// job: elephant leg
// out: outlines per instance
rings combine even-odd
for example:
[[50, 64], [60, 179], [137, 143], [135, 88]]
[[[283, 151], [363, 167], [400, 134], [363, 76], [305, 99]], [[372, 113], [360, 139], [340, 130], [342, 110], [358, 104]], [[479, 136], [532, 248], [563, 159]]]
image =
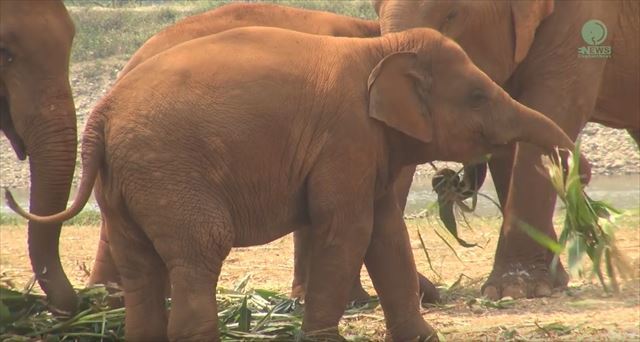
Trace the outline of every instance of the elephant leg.
[[219, 341], [216, 295], [215, 291], [222, 264], [222, 258], [215, 261], [209, 259], [207, 265], [198, 265], [192, 264], [172, 267], [170, 271], [172, 304], [168, 328], [168, 336], [170, 341]]
[[[291, 298], [305, 299], [308, 270], [311, 256], [311, 247], [312, 243], [310, 230], [306, 227], [294, 232], [294, 278], [292, 284]], [[363, 302], [369, 300], [370, 296], [364, 289], [361, 283], [360, 274], [359, 271], [353, 283], [349, 297], [349, 302]]]
[[[412, 182], [416, 167], [414, 166], [407, 166], [401, 170], [400, 174], [394, 184], [394, 190], [395, 194], [401, 214], [403, 214], [405, 209], [408, 196]], [[439, 293], [435, 285], [428, 279], [420, 273], [418, 273], [419, 285], [422, 304], [434, 304], [440, 301]], [[402, 226], [405, 226], [404, 221]]]
[[294, 276], [292, 284], [291, 297], [292, 298], [304, 299], [310, 258], [311, 248], [310, 231], [308, 227], [301, 228], [293, 233], [294, 241]]
[[[373, 224], [373, 195], [374, 183], [373, 176], [356, 183], [349, 177], [335, 177], [335, 170], [343, 168], [335, 166], [335, 159], [330, 162], [319, 162], [317, 167], [312, 171], [308, 181], [308, 203], [311, 226], [311, 241], [312, 245], [303, 324], [302, 329], [308, 339], [328, 340], [341, 339], [338, 332], [338, 324], [348, 302], [352, 286], [362, 265], [364, 256], [368, 245]], [[356, 167], [351, 171], [355, 174], [362, 171]]]
[[512, 148], [508, 149], [505, 153], [498, 156], [493, 156], [489, 162], [489, 166], [492, 178], [501, 208], [504, 208], [507, 200], [513, 167], [516, 145], [513, 144]]
[[[518, 143], [515, 150], [506, 199], [503, 204], [503, 220], [492, 272], [482, 288], [483, 294], [494, 300], [508, 295], [514, 298], [549, 296], [554, 288], [565, 287], [570, 277], [559, 262], [555, 273], [550, 269], [554, 254], [546, 248], [536, 242], [520, 227], [524, 223], [553, 239], [558, 239], [552, 222], [557, 196], [547, 176], [541, 160], [542, 150], [528, 143]], [[550, 83], [545, 80], [533, 80], [531, 84], [545, 84], [545, 86], [532, 86], [521, 89], [518, 101], [545, 114], [555, 122], [574, 140], [587, 121], [595, 106], [598, 88], [592, 85], [599, 82], [575, 82], [569, 94], [563, 87], [563, 82]], [[499, 159], [495, 161], [504, 165], [491, 169], [500, 196], [504, 198], [504, 187], [509, 163]], [[581, 65], [585, 66], [585, 70], [572, 70], [567, 72], [588, 75], [599, 75], [598, 64], [592, 61]], [[545, 78], [545, 73], [538, 70], [534, 75]], [[548, 65], [555, 64], [547, 60]]]
[[[355, 279], [351, 288], [349, 296], [349, 302], [353, 302], [360, 303], [368, 301], [370, 298], [369, 293], [363, 288], [360, 276], [360, 270], [356, 274]], [[362, 268], [361, 265], [360, 269]]]
[[568, 275], [562, 266], [558, 265], [557, 274], [553, 275], [550, 269], [550, 265], [554, 256], [552, 252], [535, 242], [519, 226], [525, 224], [534, 227], [553, 239], [557, 239], [552, 221], [556, 198], [556, 194], [546, 178], [540, 174], [543, 166], [540, 160], [540, 151], [531, 145], [519, 144], [516, 153], [516, 162], [513, 169], [514, 176], [505, 209], [504, 220], [499, 240], [493, 269], [489, 279], [483, 287], [483, 293], [490, 298], [497, 299], [506, 296], [510, 296], [514, 298], [547, 296], [551, 294], [552, 288], [565, 286], [568, 281]]
[[[167, 313], [164, 294], [167, 275], [165, 266], [149, 240], [143, 235], [139, 227], [132, 222], [126, 223], [122, 220], [110, 220], [109, 233], [108, 235], [115, 263], [120, 273], [124, 293], [125, 309], [125, 339], [129, 341], [167, 341]], [[104, 216], [113, 217], [108, 214]]]
[[[503, 215], [504, 215], [504, 210], [507, 200], [513, 167], [516, 146], [514, 143], [509, 152], [492, 156], [489, 162], [489, 167]], [[487, 280], [482, 287], [482, 294], [493, 299], [499, 299], [501, 296], [501, 282], [503, 275], [509, 272], [506, 267], [509, 263], [500, 263], [496, 262]], [[497, 251], [504, 250], [505, 237], [501, 230], [499, 235]], [[495, 260], [501, 260], [498, 252], [496, 252]]]
[[[115, 291], [117, 287], [121, 287], [122, 284], [120, 275], [117, 269], [111, 253], [107, 230], [107, 219], [103, 214], [102, 216], [100, 238], [96, 255], [87, 286], [98, 284], [104, 284], [110, 292]], [[108, 300], [108, 305], [113, 308], [124, 307], [123, 297], [115, 297]]]
[[[291, 296], [293, 298], [304, 298], [305, 292], [305, 282], [307, 278], [307, 273], [308, 261], [303, 261], [310, 256], [310, 242], [306, 242], [310, 235], [309, 230], [300, 229], [294, 233], [294, 277]], [[403, 168], [401, 175], [396, 183], [395, 187], [396, 195], [401, 205], [402, 210], [404, 210], [415, 170], [415, 166]], [[440, 299], [438, 291], [434, 284], [421, 274], [418, 274], [422, 303], [427, 304], [437, 303]], [[349, 297], [349, 301], [361, 302], [369, 299], [369, 295], [364, 289], [360, 277], [360, 272], [358, 272], [352, 286]]]
[[120, 274], [119, 274], [112, 256], [108, 239], [106, 218], [102, 215], [100, 238], [96, 255], [89, 279], [88, 285], [101, 284], [107, 285], [113, 283], [120, 285], [121, 283]]
[[324, 222], [313, 225], [313, 243], [305, 303], [306, 308], [304, 313], [303, 328], [305, 338], [322, 340], [331, 339], [339, 339], [337, 326], [348, 302], [351, 288], [348, 284], [353, 284], [361, 267], [369, 239], [372, 223], [370, 218], [356, 223], [351, 219], [344, 221]]
[[403, 214], [406, 207], [407, 201], [416, 168], [415, 166], [406, 166], [401, 170], [399, 175], [397, 179], [394, 184], [394, 189], [396, 198], [398, 202], [399, 208]]
[[[179, 205], [160, 221], [153, 220], [151, 226], [162, 223], [166, 226], [159, 230], [150, 231], [149, 235], [159, 253], [166, 264], [170, 277], [172, 303], [167, 332], [170, 341], [219, 341], [216, 295], [216, 288], [223, 261], [228, 255], [234, 242], [234, 231], [231, 217], [221, 204], [211, 198], [194, 196], [195, 190], [187, 194], [191, 197], [189, 202]], [[186, 195], [178, 193], [177, 198]], [[189, 215], [195, 211], [199, 215]]]
[[424, 321], [420, 313], [420, 306], [418, 278], [412, 253], [408, 233], [404, 221], [402, 212], [395, 199], [393, 193], [376, 202], [374, 226], [370, 243], [365, 258], [365, 263], [381, 302], [384, 312], [387, 330], [387, 340], [398, 341], [418, 340], [423, 341], [438, 341], [435, 330]]

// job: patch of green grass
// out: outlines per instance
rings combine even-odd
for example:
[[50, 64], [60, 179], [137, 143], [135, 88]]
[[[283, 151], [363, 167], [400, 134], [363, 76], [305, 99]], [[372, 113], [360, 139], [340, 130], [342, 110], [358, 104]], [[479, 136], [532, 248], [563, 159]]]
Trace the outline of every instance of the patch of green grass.
[[71, 8], [70, 13], [76, 27], [76, 33], [72, 50], [72, 61], [76, 62], [109, 57], [119, 55], [130, 55], [134, 52], [150, 37], [165, 27], [172, 24], [180, 18], [193, 13], [180, 11], [169, 7], [153, 7], [147, 10], [141, 11], [126, 8], [108, 9], [89, 7]]
[[16, 226], [25, 224], [27, 222], [23, 218], [16, 214], [3, 211], [5, 212], [0, 212], [0, 225], [3, 226]]

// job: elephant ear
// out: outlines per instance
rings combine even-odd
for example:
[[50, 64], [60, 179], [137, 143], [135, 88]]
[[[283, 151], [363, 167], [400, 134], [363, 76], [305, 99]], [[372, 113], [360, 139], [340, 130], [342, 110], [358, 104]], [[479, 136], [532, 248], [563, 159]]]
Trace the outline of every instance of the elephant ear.
[[377, 64], [371, 73], [368, 80], [369, 102], [369, 116], [384, 123], [390, 127], [424, 143], [429, 143], [433, 138], [433, 123], [426, 102], [426, 91], [428, 87], [429, 77], [418, 73], [418, 59], [416, 54], [412, 52], [399, 52], [387, 56]]
[[371, 0], [371, 3], [374, 8], [374, 9], [378, 16], [380, 15], [380, 10], [382, 3], [385, 0]]
[[554, 0], [519, 0], [517, 1], [511, 1], [511, 9], [513, 18], [513, 22], [515, 34], [515, 44], [514, 59], [516, 64], [520, 63], [526, 56], [534, 40], [536, 30], [542, 20], [551, 15], [554, 9]]

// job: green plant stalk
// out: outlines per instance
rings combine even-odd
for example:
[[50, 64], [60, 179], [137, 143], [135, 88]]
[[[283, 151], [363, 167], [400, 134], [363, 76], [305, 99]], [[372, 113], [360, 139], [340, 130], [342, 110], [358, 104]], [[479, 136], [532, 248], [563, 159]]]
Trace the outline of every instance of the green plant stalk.
[[568, 257], [568, 266], [571, 273], [581, 273], [581, 261], [586, 253], [592, 263], [592, 271], [598, 278], [605, 291], [610, 292], [601, 269], [603, 263], [613, 291], [618, 291], [619, 287], [616, 277], [615, 267], [622, 270], [627, 268], [622, 258], [615, 248], [615, 239], [613, 229], [606, 229], [600, 224], [600, 220], [605, 220], [612, 224], [610, 218], [615, 214], [621, 214], [618, 210], [600, 201], [594, 201], [585, 193], [581, 183], [579, 173], [580, 151], [580, 142], [578, 141], [575, 149], [571, 155], [567, 177], [565, 178], [562, 166], [557, 160], [561, 160], [557, 150], [555, 159], [543, 156], [543, 163], [547, 167], [552, 185], [557, 192], [558, 196], [565, 206], [566, 212], [563, 228], [557, 242], [522, 221], [519, 226], [535, 241], [551, 250], [555, 255], [551, 267], [554, 272], [559, 261], [558, 257], [562, 252], [567, 251]]

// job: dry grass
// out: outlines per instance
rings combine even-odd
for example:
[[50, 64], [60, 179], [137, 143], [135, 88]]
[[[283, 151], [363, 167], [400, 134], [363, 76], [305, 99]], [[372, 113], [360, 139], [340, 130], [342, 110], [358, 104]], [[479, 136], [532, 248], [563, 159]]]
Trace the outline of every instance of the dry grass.
[[[424, 309], [425, 318], [442, 332], [448, 341], [491, 340], [640, 340], [640, 298], [637, 273], [633, 280], [623, 283], [621, 293], [607, 296], [594, 279], [588, 280], [574, 279], [568, 290], [556, 293], [550, 298], [520, 300], [503, 304], [473, 300], [481, 295], [479, 290], [483, 280], [490, 271], [497, 238], [497, 219], [472, 219], [473, 230], [461, 228], [461, 235], [468, 241], [478, 243], [482, 248], [470, 248], [454, 247], [458, 257], [433, 233], [434, 225], [424, 219], [408, 221], [418, 268], [431, 279], [447, 288], [461, 278], [460, 285], [444, 293], [447, 300], [444, 305]], [[248, 274], [252, 276], [248, 287], [271, 289], [288, 294], [291, 279], [292, 261], [292, 238], [288, 236], [266, 245], [233, 250], [224, 265], [220, 281], [221, 287], [230, 288]], [[80, 287], [86, 282], [95, 252], [99, 230], [98, 226], [69, 226], [64, 229], [61, 241], [62, 258], [64, 267], [75, 286]], [[3, 282], [21, 289], [32, 276], [26, 250], [26, 229], [20, 226], [0, 226], [0, 270]], [[342, 331], [346, 336], [363, 335], [375, 340], [383, 339], [384, 325], [381, 308], [342, 320]], [[619, 224], [621, 228], [616, 235], [618, 246], [627, 255], [637, 272], [640, 258], [640, 217], [635, 213], [623, 217]], [[430, 270], [416, 233], [418, 226], [422, 231], [436, 274]], [[368, 277], [363, 270], [364, 285], [370, 293], [374, 292]]]

